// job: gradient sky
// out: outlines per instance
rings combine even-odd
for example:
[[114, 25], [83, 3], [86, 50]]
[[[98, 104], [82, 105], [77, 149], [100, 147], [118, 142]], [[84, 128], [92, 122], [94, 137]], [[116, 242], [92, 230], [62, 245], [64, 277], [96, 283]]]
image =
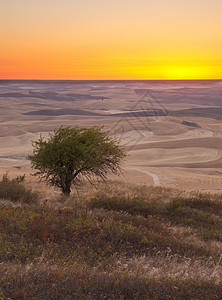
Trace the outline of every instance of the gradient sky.
[[0, 0], [0, 35], [1, 39], [0, 54], [0, 79], [7, 79], [208, 79], [222, 79], [222, 0], [38, 0], [34, 1], [26, 0]]

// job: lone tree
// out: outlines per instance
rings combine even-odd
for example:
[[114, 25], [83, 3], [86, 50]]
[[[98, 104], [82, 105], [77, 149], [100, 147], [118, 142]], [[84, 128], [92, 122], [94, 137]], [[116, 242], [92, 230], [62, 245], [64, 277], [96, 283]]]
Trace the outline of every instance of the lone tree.
[[46, 141], [40, 134], [40, 138], [36, 141], [32, 141], [33, 149], [33, 154], [28, 157], [31, 162], [32, 168], [38, 170], [34, 175], [40, 177], [40, 181], [45, 181], [51, 185], [61, 188], [63, 194], [68, 195], [70, 194], [72, 184], [76, 185], [81, 182], [83, 178], [87, 178], [90, 182], [95, 177], [106, 179], [109, 173], [119, 174], [121, 170], [120, 165], [121, 161], [126, 155], [123, 147], [114, 139], [107, 136], [107, 133], [102, 131], [102, 126], [95, 126], [91, 128], [83, 128], [77, 127], [71, 128], [70, 126], [66, 127], [61, 126], [57, 131], [56, 129], [52, 135], [51, 133]]

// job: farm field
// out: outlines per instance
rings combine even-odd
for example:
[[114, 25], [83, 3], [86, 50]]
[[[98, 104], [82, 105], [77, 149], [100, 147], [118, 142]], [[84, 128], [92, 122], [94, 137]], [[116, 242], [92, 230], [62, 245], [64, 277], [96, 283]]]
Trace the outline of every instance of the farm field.
[[197, 189], [201, 191], [209, 191], [216, 192], [220, 191], [222, 184], [221, 174], [222, 170], [222, 81], [203, 81], [0, 81], [0, 170], [1, 174], [8, 172], [13, 175], [23, 173], [30, 174], [30, 164], [26, 159], [27, 155], [32, 153], [31, 141], [38, 139], [40, 133], [46, 136], [61, 125], [66, 126], [92, 126], [98, 124], [104, 125], [104, 129], [121, 141], [126, 147], [128, 155], [123, 167], [124, 173], [122, 180], [132, 182], [158, 185], [189, 190]]

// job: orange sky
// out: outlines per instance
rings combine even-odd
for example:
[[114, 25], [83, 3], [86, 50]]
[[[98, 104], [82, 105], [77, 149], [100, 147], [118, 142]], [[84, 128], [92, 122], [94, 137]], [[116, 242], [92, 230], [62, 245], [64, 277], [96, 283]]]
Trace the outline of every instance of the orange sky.
[[109, 0], [40, 0], [36, 1], [24, 0], [0, 0], [0, 17], [1, 21], [0, 34], [1, 38], [0, 57], [0, 79], [7, 79], [209, 79], [222, 79], [222, 0], [216, 0]]

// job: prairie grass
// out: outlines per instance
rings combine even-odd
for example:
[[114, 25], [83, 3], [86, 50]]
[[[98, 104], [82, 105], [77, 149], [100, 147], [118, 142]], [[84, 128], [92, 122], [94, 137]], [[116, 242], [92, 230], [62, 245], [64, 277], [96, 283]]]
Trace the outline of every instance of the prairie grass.
[[63, 264], [51, 265], [40, 264], [36, 265], [3, 265], [0, 272], [1, 295], [4, 300], [7, 297], [11, 299], [163, 299], [218, 299], [222, 292], [222, 286], [216, 283], [213, 279], [209, 280], [197, 278], [175, 278], [163, 276], [156, 277], [151, 275], [146, 276], [130, 273], [127, 270], [110, 272], [102, 271], [97, 269], [81, 268], [78, 264], [72, 265]]
[[[52, 197], [48, 191], [45, 198], [43, 189], [37, 199], [31, 195], [37, 192], [32, 192], [29, 185], [30, 197], [13, 199], [7, 192], [0, 206], [0, 299], [163, 299], [220, 299], [222, 295], [222, 260], [221, 197], [212, 195], [195, 193], [189, 194], [180, 191], [158, 187], [134, 186], [116, 182], [111, 182], [105, 185], [100, 183], [93, 188], [86, 185], [79, 188], [79, 195], [74, 193], [70, 198], [62, 197], [56, 192], [51, 191]], [[16, 182], [7, 178], [8, 187], [20, 185], [27, 189], [23, 182]]]
[[[122, 196], [99, 194], [95, 197], [91, 199], [91, 208], [103, 208], [112, 211], [116, 211], [133, 215], [139, 215], [146, 218], [153, 217], [151, 218], [161, 219], [161, 222], [166, 223], [194, 228], [200, 237], [205, 240], [214, 240], [222, 242], [222, 197], [217, 195], [204, 194], [198, 193], [192, 193], [189, 195], [172, 193], [171, 198], [168, 194], [168, 190], [165, 191], [168, 197], [166, 201], [166, 195], [164, 195], [164, 189], [162, 189], [160, 197], [154, 197], [154, 192], [143, 197], [133, 194], [130, 196]], [[159, 188], [157, 188], [157, 194], [159, 194]]]

